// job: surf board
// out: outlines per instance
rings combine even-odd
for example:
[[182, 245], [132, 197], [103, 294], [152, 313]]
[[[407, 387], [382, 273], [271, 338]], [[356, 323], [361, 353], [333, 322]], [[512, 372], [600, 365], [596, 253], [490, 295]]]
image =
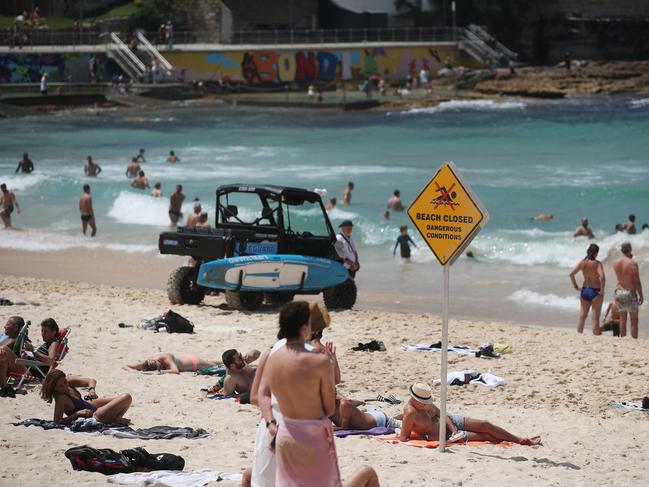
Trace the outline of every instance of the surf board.
[[273, 254], [271, 255], [254, 255], [229, 258], [212, 261], [202, 264], [199, 270], [197, 283], [202, 286], [217, 289], [238, 289], [242, 291], [251, 291], [282, 292], [303, 290], [308, 291], [316, 291], [335, 286], [345, 281], [349, 276], [347, 269], [338, 262], [323, 258], [288, 254]]

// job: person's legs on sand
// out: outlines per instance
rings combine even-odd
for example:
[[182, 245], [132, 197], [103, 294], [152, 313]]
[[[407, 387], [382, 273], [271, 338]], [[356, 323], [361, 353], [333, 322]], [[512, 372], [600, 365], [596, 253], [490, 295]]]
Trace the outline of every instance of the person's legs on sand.
[[[465, 417], [464, 427], [465, 431], [469, 432], [469, 436], [468, 441], [493, 441], [497, 442], [502, 441], [507, 441], [516, 443], [520, 443], [528, 439], [519, 437], [509, 432], [502, 428], [484, 420]], [[540, 444], [540, 437], [536, 437], [529, 439], [532, 444]]]
[[629, 312], [630, 317], [631, 331], [630, 329], [631, 337], [637, 339], [638, 337], [638, 324], [639, 314], [636, 310], [636, 312]]
[[619, 326], [619, 336], [621, 337], [625, 337], [626, 335], [627, 311], [620, 311]]
[[582, 298], [580, 298], [581, 309], [578, 321], [578, 325], [577, 330], [579, 334], [583, 333], [584, 326], [586, 318], [590, 309], [591, 303], [587, 301]]
[[98, 407], [94, 414], [95, 419], [101, 422], [109, 423], [115, 421], [121, 421], [124, 415], [132, 403], [132, 399], [131, 395], [126, 393], [127, 394], [122, 394], [113, 398], [106, 398], [93, 401], [93, 403]]
[[343, 483], [343, 487], [378, 487], [380, 486], [378, 477], [375, 471], [372, 467], [365, 465], [358, 469], [348, 480]]
[[593, 335], [601, 335], [601, 330], [599, 325], [600, 321], [601, 310], [603, 302], [603, 295], [599, 294], [592, 301], [592, 313], [591, 317], [592, 323], [592, 331]]

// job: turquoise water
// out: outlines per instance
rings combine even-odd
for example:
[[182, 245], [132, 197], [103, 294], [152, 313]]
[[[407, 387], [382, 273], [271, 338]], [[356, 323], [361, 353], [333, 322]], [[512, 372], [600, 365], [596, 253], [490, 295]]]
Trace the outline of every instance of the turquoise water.
[[[213, 216], [214, 190], [218, 185], [233, 182], [269, 183], [327, 189], [329, 197], [340, 197], [347, 181], [356, 182], [351, 205], [330, 212], [333, 224], [352, 217], [364, 267], [358, 283], [388, 298], [391, 306], [415, 302], [424, 309], [429, 303], [427, 288], [438, 292], [439, 269], [427, 248], [414, 249], [413, 264], [404, 264], [390, 255], [399, 224], [408, 223], [406, 215], [396, 214], [387, 222], [382, 217], [386, 201], [398, 187], [406, 204], [415, 196], [445, 159], [454, 161], [492, 215], [488, 226], [470, 247], [477, 259], [462, 258], [454, 267], [460, 313], [476, 314], [478, 305], [496, 311], [501, 305], [527, 316], [537, 315], [539, 306], [557, 313], [557, 319], [564, 319], [579, 306], [566, 278], [569, 268], [584, 255], [586, 242], [570, 237], [582, 216], [588, 216], [602, 248], [601, 257], [610, 262], [624, 236], [614, 235], [613, 226], [635, 212], [639, 225], [649, 220], [649, 99], [617, 98], [578, 98], [554, 102], [504, 101], [448, 102], [434, 108], [389, 112], [348, 113], [323, 111], [218, 107], [186, 107], [172, 110], [138, 113], [130, 111], [76, 112], [0, 121], [0, 179], [14, 189], [24, 212], [14, 217], [22, 232], [0, 232], [0, 248], [24, 248], [38, 251], [93, 245], [133, 252], [155, 253], [158, 232], [168, 226], [167, 203], [130, 188], [123, 174], [130, 157], [144, 146], [149, 163], [143, 167], [151, 182], [160, 181], [167, 196], [177, 182], [183, 184], [188, 200], [198, 196]], [[90, 182], [100, 232], [95, 242], [81, 238], [78, 205], [82, 184]], [[632, 238], [642, 270], [649, 268], [649, 232]], [[22, 151], [28, 151], [37, 169], [29, 177], [12, 174]], [[89, 153], [104, 168], [97, 179], [83, 178], [83, 163]], [[172, 148], [182, 160], [175, 166], [161, 163]], [[535, 222], [530, 218], [540, 213], [553, 213], [553, 221]], [[424, 244], [411, 228], [411, 233], [420, 246]], [[475, 282], [482, 284], [476, 293]]]

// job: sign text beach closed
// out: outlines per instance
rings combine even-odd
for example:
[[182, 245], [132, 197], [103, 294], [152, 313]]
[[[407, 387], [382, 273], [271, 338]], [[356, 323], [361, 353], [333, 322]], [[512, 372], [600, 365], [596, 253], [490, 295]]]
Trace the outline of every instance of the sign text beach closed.
[[466, 183], [462, 181], [453, 163], [444, 163], [408, 209], [408, 215], [442, 266], [452, 264], [488, 220], [488, 213]]

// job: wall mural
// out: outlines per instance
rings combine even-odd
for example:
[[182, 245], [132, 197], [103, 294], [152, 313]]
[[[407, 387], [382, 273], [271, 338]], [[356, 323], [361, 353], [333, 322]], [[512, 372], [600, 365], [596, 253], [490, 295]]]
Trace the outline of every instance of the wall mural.
[[409, 73], [418, 74], [423, 66], [435, 72], [444, 67], [448, 58], [457, 65], [459, 61], [472, 65], [471, 60], [463, 56], [457, 59], [458, 51], [454, 46], [431, 47], [377, 47], [347, 50], [304, 50], [294, 51], [274, 50], [236, 51], [213, 53], [208, 52], [180, 53], [164, 53], [170, 62], [180, 69], [184, 70], [186, 80], [213, 80], [243, 82], [250, 84], [268, 84], [322, 82], [328, 82], [341, 79], [359, 81], [371, 76], [380, 76], [388, 80], [405, 80]]
[[[38, 83], [43, 73], [48, 72], [48, 81], [53, 82], [71, 81], [76, 82], [89, 82], [88, 63], [92, 54], [67, 53], [63, 54], [53, 53], [49, 54], [13, 54], [0, 56], [0, 83]], [[114, 71], [114, 63], [108, 61], [105, 55], [96, 55], [99, 62], [99, 80], [109, 80]]]

